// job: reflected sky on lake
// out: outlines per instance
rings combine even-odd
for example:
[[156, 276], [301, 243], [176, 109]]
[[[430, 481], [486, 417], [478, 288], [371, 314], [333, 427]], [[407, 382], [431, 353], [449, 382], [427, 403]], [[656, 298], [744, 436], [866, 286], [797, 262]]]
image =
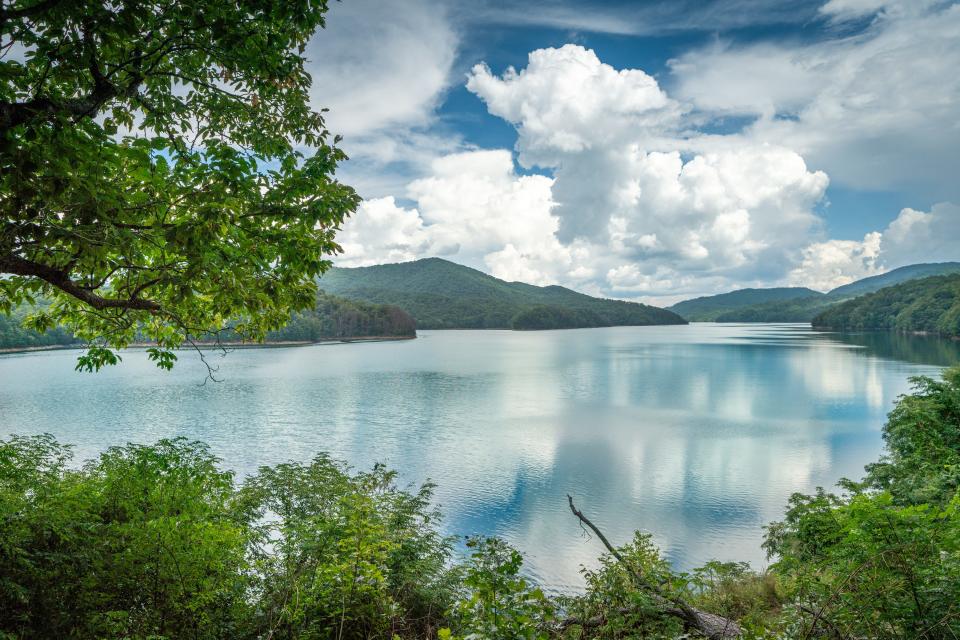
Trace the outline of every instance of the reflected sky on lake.
[[882, 334], [820, 334], [802, 325], [695, 325], [540, 332], [480, 331], [423, 331], [415, 341], [240, 350], [219, 359], [221, 383], [201, 385], [205, 369], [188, 351], [172, 373], [155, 369], [140, 351], [127, 352], [121, 365], [94, 375], [73, 372], [74, 351], [0, 355], [0, 420], [6, 433], [51, 433], [76, 446], [78, 459], [90, 457], [110, 445], [182, 435], [207, 441], [228, 466], [245, 475], [260, 465], [308, 458], [324, 450], [362, 469], [380, 461], [398, 469], [405, 483], [433, 479], [449, 533], [501, 534], [526, 553], [532, 574], [554, 590], [579, 587], [579, 565], [592, 563], [601, 550], [597, 541], [585, 539], [565, 503], [569, 492], [613, 541], [627, 541], [635, 528], [650, 532], [674, 566], [687, 569], [713, 558], [746, 560], [762, 568], [762, 526], [780, 517], [789, 494], [861, 475], [863, 465], [880, 455], [883, 419], [898, 395], [909, 390], [908, 376], [932, 375], [960, 358], [960, 343]]

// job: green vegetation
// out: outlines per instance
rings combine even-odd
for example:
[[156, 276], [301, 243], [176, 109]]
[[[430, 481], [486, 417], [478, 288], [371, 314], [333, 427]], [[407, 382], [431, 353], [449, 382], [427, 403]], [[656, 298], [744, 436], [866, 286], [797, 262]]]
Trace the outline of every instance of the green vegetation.
[[868, 277], [836, 288], [830, 291], [828, 295], [838, 299], [843, 299], [857, 296], [876, 291], [886, 287], [899, 284], [908, 281], [936, 275], [947, 275], [960, 272], [960, 262], [946, 262], [942, 263], [930, 263], [911, 265], [895, 269], [881, 275]]
[[0, 349], [29, 348], [79, 344], [78, 340], [71, 334], [61, 327], [54, 327], [41, 333], [24, 325], [24, 321], [32, 307], [24, 306], [13, 310], [9, 315], [0, 314]]
[[960, 337], [960, 274], [942, 276], [935, 276], [885, 288], [832, 307], [815, 317], [812, 322], [815, 328], [843, 330], [892, 330], [904, 332], [920, 332], [952, 337]]
[[24, 52], [0, 57], [0, 275], [0, 313], [6, 313], [41, 296], [52, 302], [29, 320], [38, 333], [59, 325], [91, 346], [78, 362], [90, 371], [118, 360], [111, 349], [129, 345], [141, 332], [159, 345], [151, 352], [159, 367], [173, 366], [173, 349], [190, 339], [202, 340], [223, 329], [229, 319], [244, 319], [232, 329], [254, 341], [286, 323], [292, 311], [312, 306], [316, 277], [329, 266], [328, 257], [336, 253], [335, 232], [360, 201], [352, 189], [337, 182], [333, 175], [344, 155], [325, 129], [323, 115], [310, 108], [310, 77], [305, 68], [304, 45], [324, 23], [327, 1], [290, 0], [166, 2], [156, 6], [133, 1], [76, 0], [69, 2], [4, 2], [0, 10], [0, 38], [4, 49]]
[[295, 313], [283, 328], [268, 334], [266, 341], [318, 341], [328, 339], [334, 339], [364, 337], [416, 337], [416, 324], [413, 318], [398, 307], [387, 305], [381, 305], [348, 300], [318, 291], [316, 305], [312, 310]]
[[351, 269], [335, 268], [325, 274], [318, 285], [325, 291], [351, 299], [398, 306], [412, 315], [421, 329], [451, 329], [560, 328], [629, 325], [684, 324], [684, 320], [671, 312], [642, 304], [595, 298], [558, 286], [541, 287], [519, 282], [506, 282], [470, 268], [437, 258], [431, 258], [410, 262]]
[[821, 293], [816, 296], [803, 297], [779, 302], [770, 302], [721, 312], [715, 316], [714, 321], [719, 322], [810, 322], [814, 316], [837, 302], [831, 298]]
[[[347, 300], [318, 291], [314, 308], [306, 311], [294, 312], [285, 326], [266, 335], [265, 342], [282, 342], [286, 341], [311, 342], [333, 339], [342, 339], [366, 337], [416, 337], [416, 324], [411, 316], [397, 307]], [[32, 311], [28, 306], [17, 310], [10, 316], [0, 316], [0, 349], [19, 349], [43, 346], [66, 346], [83, 344], [63, 328], [55, 327], [41, 334], [18, 323]], [[243, 335], [226, 329], [216, 334], [222, 342], [242, 341]], [[150, 336], [138, 333], [138, 341], [148, 341]]]
[[609, 326], [604, 318], [589, 310], [583, 309], [570, 309], [556, 306], [536, 305], [519, 312], [511, 321], [511, 328], [517, 330], [539, 330], [581, 328], [586, 327]]
[[668, 308], [690, 321], [743, 322], [811, 322], [814, 317], [840, 302], [897, 284], [934, 275], [944, 275], [960, 272], [960, 263], [950, 262], [912, 265], [895, 269], [882, 275], [869, 277], [834, 289], [826, 294], [804, 288], [747, 289], [680, 302]]
[[718, 316], [733, 309], [737, 309], [765, 303], [777, 303], [822, 295], [818, 292], [811, 289], [799, 287], [789, 288], [743, 289], [712, 296], [706, 296], [680, 302], [668, 308], [689, 321], [696, 322], [702, 322], [715, 321]]
[[[946, 370], [942, 381], [916, 377], [914, 393], [900, 399], [884, 429], [887, 451], [860, 482], [842, 481], [840, 494], [793, 495], [783, 520], [769, 526], [765, 545], [775, 561], [766, 573], [756, 573], [744, 564], [712, 562], [687, 574], [672, 570], [645, 533], [607, 551], [596, 570], [585, 570], [586, 589], [578, 594], [549, 597], [523, 576], [523, 556], [498, 539], [471, 538], [464, 558], [439, 528], [440, 516], [431, 505], [431, 485], [408, 491], [398, 487], [393, 473], [379, 466], [359, 474], [321, 454], [309, 463], [268, 466], [241, 482], [223, 470], [204, 445], [179, 439], [113, 448], [79, 468], [71, 466], [70, 450], [47, 436], [14, 436], [0, 443], [0, 637], [19, 638], [315, 639], [319, 638], [576, 639], [700, 637], [787, 638], [956, 638], [960, 628], [960, 370]], [[570, 500], [571, 511], [604, 542], [603, 534]]]

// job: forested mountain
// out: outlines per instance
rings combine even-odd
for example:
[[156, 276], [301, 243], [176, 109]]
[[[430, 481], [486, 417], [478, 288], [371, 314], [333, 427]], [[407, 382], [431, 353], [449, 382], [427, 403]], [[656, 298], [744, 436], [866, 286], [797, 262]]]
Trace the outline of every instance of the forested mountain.
[[838, 301], [824, 294], [818, 293], [814, 295], [789, 300], [763, 303], [724, 311], [713, 319], [717, 322], [809, 322], [816, 315]]
[[285, 328], [269, 333], [267, 341], [317, 341], [331, 339], [366, 337], [416, 337], [416, 323], [410, 315], [396, 306], [377, 304], [345, 299], [318, 291], [316, 307], [312, 310], [295, 313]]
[[960, 336], [960, 274], [936, 276], [911, 281], [879, 290], [831, 307], [813, 319], [812, 323], [815, 328], [843, 330], [880, 329], [908, 332], [923, 332], [955, 337]]
[[808, 322], [834, 304], [897, 284], [934, 275], [960, 273], [960, 261], [911, 265], [892, 270], [883, 274], [862, 279], [824, 293], [804, 288], [745, 289], [717, 295], [698, 298], [681, 302], [668, 308], [690, 321], [745, 322]]
[[827, 295], [835, 299], [846, 299], [872, 292], [907, 281], [937, 275], [947, 275], [953, 273], [960, 273], [960, 262], [945, 262], [943, 263], [928, 263], [912, 265], [901, 267], [880, 275], [868, 277], [833, 289]]
[[[397, 307], [350, 300], [319, 292], [315, 309], [293, 314], [289, 323], [284, 328], [268, 333], [267, 342], [295, 341], [300, 342], [370, 337], [416, 337], [416, 324], [410, 315]], [[32, 309], [22, 306], [11, 317], [0, 315], [0, 349], [14, 349], [56, 346], [67, 346], [79, 343], [70, 333], [57, 326], [43, 334], [22, 326], [21, 321]], [[239, 340], [239, 336], [226, 331], [220, 338], [224, 341]]]
[[768, 303], [779, 303], [823, 294], [811, 289], [799, 287], [781, 288], [748, 288], [717, 295], [701, 297], [681, 302], [667, 308], [690, 321], [714, 321], [721, 315], [735, 309]]
[[535, 329], [632, 325], [685, 324], [684, 320], [672, 312], [638, 303], [596, 298], [558, 286], [541, 287], [519, 282], [506, 282], [470, 268], [437, 258], [431, 258], [409, 262], [358, 268], [333, 268], [320, 279], [319, 286], [325, 291], [351, 299], [395, 305], [410, 313], [416, 320], [419, 329], [477, 328], [482, 329], [502, 328]]

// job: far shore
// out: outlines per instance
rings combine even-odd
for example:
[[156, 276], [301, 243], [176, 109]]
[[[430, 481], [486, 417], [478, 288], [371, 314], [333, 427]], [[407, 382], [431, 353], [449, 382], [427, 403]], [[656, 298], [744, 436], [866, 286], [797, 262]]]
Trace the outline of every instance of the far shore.
[[[417, 335], [411, 336], [357, 336], [325, 339], [316, 341], [275, 341], [259, 343], [245, 342], [215, 342], [209, 341], [195, 342], [197, 347], [211, 348], [244, 349], [292, 347], [345, 343], [366, 342], [398, 341], [415, 339]], [[67, 345], [44, 345], [40, 346], [0, 348], [0, 354], [77, 349], [85, 349], [83, 344], [69, 344]], [[128, 348], [149, 348], [157, 345], [151, 343], [139, 342], [131, 344]], [[191, 346], [181, 346], [179, 350], [189, 350]]]

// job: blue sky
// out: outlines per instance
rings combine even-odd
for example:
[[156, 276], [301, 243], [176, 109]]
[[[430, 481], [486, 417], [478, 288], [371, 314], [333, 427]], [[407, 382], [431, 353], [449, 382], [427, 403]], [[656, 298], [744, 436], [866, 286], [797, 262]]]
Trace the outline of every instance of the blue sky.
[[345, 0], [331, 6], [328, 28], [308, 47], [316, 106], [329, 107], [329, 128], [342, 134], [350, 160], [341, 173], [367, 200], [341, 234], [344, 267], [440, 255], [507, 279], [563, 284], [588, 292], [659, 303], [742, 286], [802, 285], [825, 289], [911, 262], [960, 259], [960, 104], [960, 6], [929, 0], [839, 0], [781, 3], [752, 0], [647, 2], [498, 2]]

